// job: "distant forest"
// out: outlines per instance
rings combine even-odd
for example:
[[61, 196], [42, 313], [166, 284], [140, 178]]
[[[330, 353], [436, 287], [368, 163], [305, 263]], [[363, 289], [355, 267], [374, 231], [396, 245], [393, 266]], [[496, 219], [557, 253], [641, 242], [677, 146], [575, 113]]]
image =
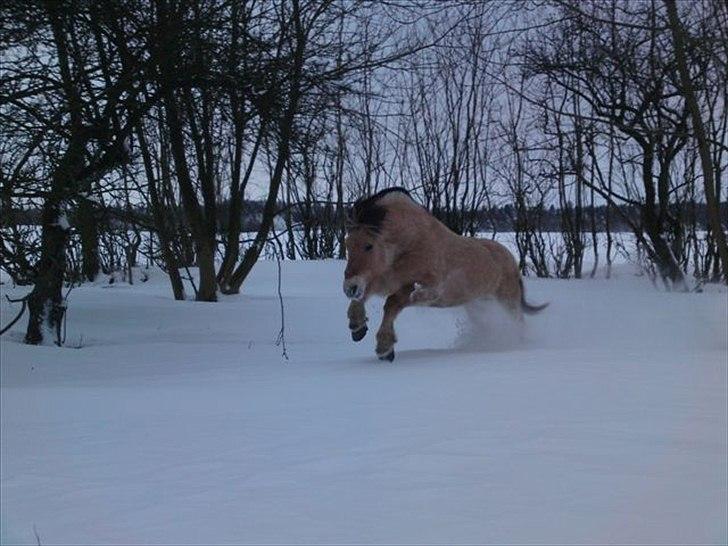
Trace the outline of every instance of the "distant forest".
[[[631, 224], [622, 218], [629, 218], [636, 222], [640, 215], [640, 210], [635, 205], [621, 205], [618, 211], [613, 210], [609, 211], [607, 205], [582, 207], [582, 214], [588, 221], [583, 227], [584, 234], [592, 231], [592, 217], [597, 232], [604, 233], [609, 229], [614, 232], [632, 232]], [[474, 232], [483, 234], [513, 232], [517, 229], [517, 215], [514, 206], [507, 204], [503, 206], [464, 212], [474, 218]], [[120, 227], [126, 224], [135, 224], [154, 231], [154, 221], [152, 212], [135, 206], [128, 210], [111, 207], [97, 217], [100, 224], [108, 224]], [[261, 220], [265, 205], [264, 201], [245, 200], [240, 213], [241, 232], [258, 232], [261, 226]], [[564, 211], [552, 205], [531, 211], [534, 216], [538, 216], [540, 230], [547, 232], [561, 232], [564, 228]], [[699, 231], [709, 230], [709, 222], [705, 203], [694, 203], [690, 208], [671, 210], [673, 215], [682, 217], [684, 223], [694, 223]], [[42, 210], [37, 208], [2, 212], [12, 216], [15, 224], [23, 226], [42, 226]], [[224, 234], [228, 228], [230, 209], [229, 202], [223, 202], [218, 205], [218, 234]], [[293, 209], [290, 216], [294, 226], [301, 226], [308, 218], [298, 207]], [[312, 204], [311, 216], [323, 218], [329, 214], [326, 207], [319, 204]], [[721, 217], [728, 223], [728, 201], [720, 204]], [[448, 223], [447, 214], [435, 213], [443, 222]], [[283, 203], [278, 203], [278, 215], [287, 208]], [[78, 220], [71, 216], [72, 224], [78, 224]], [[611, 217], [608, 228], [607, 215], [608, 211]], [[349, 213], [345, 206], [344, 215]]]

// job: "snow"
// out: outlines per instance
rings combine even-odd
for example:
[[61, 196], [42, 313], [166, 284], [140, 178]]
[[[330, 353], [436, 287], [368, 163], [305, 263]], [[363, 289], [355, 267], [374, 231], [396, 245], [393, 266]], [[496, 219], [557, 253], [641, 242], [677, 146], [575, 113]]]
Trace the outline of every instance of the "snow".
[[61, 230], [66, 231], [70, 230], [71, 226], [67, 216], [65, 212], [59, 212], [57, 221], [54, 225], [59, 226]]
[[[727, 292], [714, 286], [701, 293], [664, 293], [622, 268], [609, 280], [526, 280], [529, 302], [552, 302], [542, 314], [528, 318], [524, 341], [513, 335], [494, 309], [479, 310], [484, 332], [474, 331], [464, 310], [407, 308], [398, 320], [397, 358], [390, 364], [376, 360], [374, 335], [382, 301], [368, 303], [370, 332], [359, 345], [350, 341], [341, 284], [343, 261], [282, 263], [288, 362], [274, 343], [280, 326], [276, 262], [259, 262], [242, 295], [224, 297], [216, 304], [173, 301], [164, 275], [153, 271], [148, 283], [87, 285], [73, 290], [69, 296], [67, 348], [23, 346], [24, 319], [2, 338], [0, 374], [0, 543], [36, 543], [35, 531], [43, 544], [153, 543], [724, 543], [728, 539]], [[2, 297], [2, 325], [16, 312]], [[25, 291], [4, 286], [2, 291], [16, 297]]]

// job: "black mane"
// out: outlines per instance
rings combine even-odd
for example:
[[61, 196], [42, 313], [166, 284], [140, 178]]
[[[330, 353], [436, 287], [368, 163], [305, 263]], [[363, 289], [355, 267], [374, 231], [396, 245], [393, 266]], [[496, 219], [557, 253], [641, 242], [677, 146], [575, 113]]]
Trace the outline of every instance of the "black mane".
[[372, 230], [378, 233], [381, 229], [382, 224], [386, 214], [386, 208], [377, 203], [384, 196], [390, 193], [397, 192], [402, 193], [411, 198], [410, 194], [405, 188], [399, 187], [392, 187], [380, 191], [370, 197], [359, 199], [353, 206], [351, 217], [354, 224], [363, 226]]

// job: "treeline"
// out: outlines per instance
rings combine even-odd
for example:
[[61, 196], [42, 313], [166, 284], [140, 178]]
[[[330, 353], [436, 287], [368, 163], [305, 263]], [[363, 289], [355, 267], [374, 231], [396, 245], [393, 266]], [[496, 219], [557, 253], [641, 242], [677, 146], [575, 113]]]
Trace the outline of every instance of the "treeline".
[[[588, 218], [594, 218], [594, 227], [597, 233], [605, 233], [608, 229], [615, 233], [632, 233], [631, 225], [640, 217], [640, 210], [637, 206], [620, 205], [618, 213], [610, 209], [605, 205], [583, 206], [583, 214]], [[465, 212], [473, 218], [473, 234], [503, 233], [514, 232], [516, 227], [515, 220], [516, 214], [513, 205], [507, 204], [500, 207]], [[115, 228], [139, 226], [153, 232], [155, 228], [153, 215], [148, 209], [132, 206], [130, 210], [116, 207], [110, 207], [101, 213], [98, 221], [102, 231], [107, 226]], [[258, 200], [243, 200], [239, 219], [242, 234], [256, 232], [260, 229], [265, 202]], [[707, 231], [709, 227], [709, 219], [705, 203], [696, 203], [688, 210], [683, 210], [671, 205], [671, 214], [682, 217], [680, 222], [686, 225], [693, 225], [696, 231]], [[563, 219], [566, 212], [552, 205], [530, 213], [539, 216], [541, 229], [547, 232], [560, 232], [563, 227]], [[41, 227], [42, 210], [37, 208], [18, 210], [4, 213], [13, 215], [13, 224], [19, 227]], [[218, 236], [227, 231], [230, 220], [230, 201], [224, 201], [218, 204], [219, 215]], [[290, 216], [292, 222], [290, 229], [295, 232], [307, 218], [299, 211], [295, 209]], [[313, 217], [326, 218], [326, 204], [314, 203], [311, 208]], [[722, 202], [720, 206], [720, 214], [722, 218], [728, 218], [728, 202]], [[333, 216], [347, 216], [348, 206], [340, 213], [334, 212]], [[279, 201], [277, 211], [282, 211], [288, 206]], [[79, 219], [71, 217], [70, 224], [75, 225], [81, 223]], [[334, 258], [335, 253], [310, 258]], [[583, 226], [583, 232], [589, 232], [592, 226]], [[278, 226], [279, 231], [287, 230], [287, 226]], [[448, 218], [440, 218], [446, 223]], [[607, 218], [608, 213], [615, 217]], [[622, 220], [627, 217], [630, 221]], [[291, 259], [299, 257], [294, 255]]]
[[[240, 290], [255, 263], [268, 247], [285, 256], [343, 258], [347, 205], [388, 185], [403, 186], [458, 234], [512, 230], [522, 272], [544, 276], [581, 277], [585, 250], [604, 232], [608, 265], [615, 250], [612, 234], [628, 228], [654, 276], [670, 288], [686, 289], [689, 274], [707, 281], [728, 278], [728, 249], [725, 242], [725, 177], [728, 154], [728, 6], [721, 2], [578, 0], [463, 2], [327, 0], [10, 0], [3, 3], [0, 36], [0, 148], [1, 266], [17, 283], [29, 283], [27, 343], [59, 340], [68, 286], [109, 269], [131, 269], [140, 252], [167, 272], [175, 299], [187, 298], [182, 277], [192, 265], [199, 271], [193, 297], [206, 302]], [[39, 230], [22, 221], [31, 209], [39, 210]]]

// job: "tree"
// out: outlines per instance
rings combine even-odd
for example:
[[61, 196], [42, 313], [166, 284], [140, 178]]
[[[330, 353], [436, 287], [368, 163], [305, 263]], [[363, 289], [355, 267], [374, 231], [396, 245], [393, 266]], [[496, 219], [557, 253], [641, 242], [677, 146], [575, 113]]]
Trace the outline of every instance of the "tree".
[[675, 0], [664, 0], [667, 10], [674, 46], [675, 57], [680, 77], [682, 91], [691, 117], [694, 136], [697, 142], [703, 174], [704, 190], [707, 206], [707, 212], [713, 234], [715, 238], [719, 256], [722, 263], [724, 281], [728, 284], [728, 246], [720, 219], [718, 202], [716, 198], [714, 170], [710, 150], [700, 108], [696, 96], [685, 54], [687, 37], [678, 15]]
[[[558, 30], [527, 49], [526, 60], [532, 73], [542, 75], [574, 96], [589, 109], [584, 117], [601, 126], [604, 136], [611, 126], [637, 148], [639, 167], [640, 193], [633, 196], [639, 201], [640, 217], [634, 233], [657, 266], [661, 278], [674, 287], [685, 287], [684, 274], [675, 251], [681, 248], [682, 227], [671, 206], [677, 187], [671, 177], [671, 170], [676, 158], [688, 144], [687, 124], [688, 110], [680, 99], [676, 69], [671, 50], [671, 41], [660, 21], [660, 16], [653, 4], [624, 5], [614, 1], [609, 3], [560, 1], [557, 5], [567, 17], [557, 26]], [[611, 193], [594, 187], [609, 199], [620, 199], [614, 188]]]
[[[35, 267], [34, 288], [27, 298], [30, 315], [26, 336], [26, 343], [36, 344], [45, 341], [50, 334], [60, 344], [60, 331], [65, 311], [65, 303], [62, 291], [67, 264], [66, 255], [70, 227], [69, 216], [71, 208], [87, 197], [97, 181], [129, 160], [131, 130], [149, 106], [138, 97], [138, 72], [143, 70], [143, 63], [138, 64], [135, 72], [126, 72], [116, 63], [113, 42], [131, 40], [126, 34], [124, 26], [131, 14], [121, 15], [117, 10], [119, 3], [102, 13], [99, 5], [93, 3], [82, 6], [66, 1], [13, 2], [11, 9], [9, 40], [6, 47], [12, 61], [10, 74], [3, 82], [3, 120], [11, 124], [15, 135], [26, 143], [23, 158], [9, 178], [4, 180], [4, 191], [17, 196], [42, 200], [40, 257]], [[89, 263], [90, 252], [86, 259], [89, 276], [93, 276], [96, 265]], [[21, 190], [29, 181], [33, 192]]]

